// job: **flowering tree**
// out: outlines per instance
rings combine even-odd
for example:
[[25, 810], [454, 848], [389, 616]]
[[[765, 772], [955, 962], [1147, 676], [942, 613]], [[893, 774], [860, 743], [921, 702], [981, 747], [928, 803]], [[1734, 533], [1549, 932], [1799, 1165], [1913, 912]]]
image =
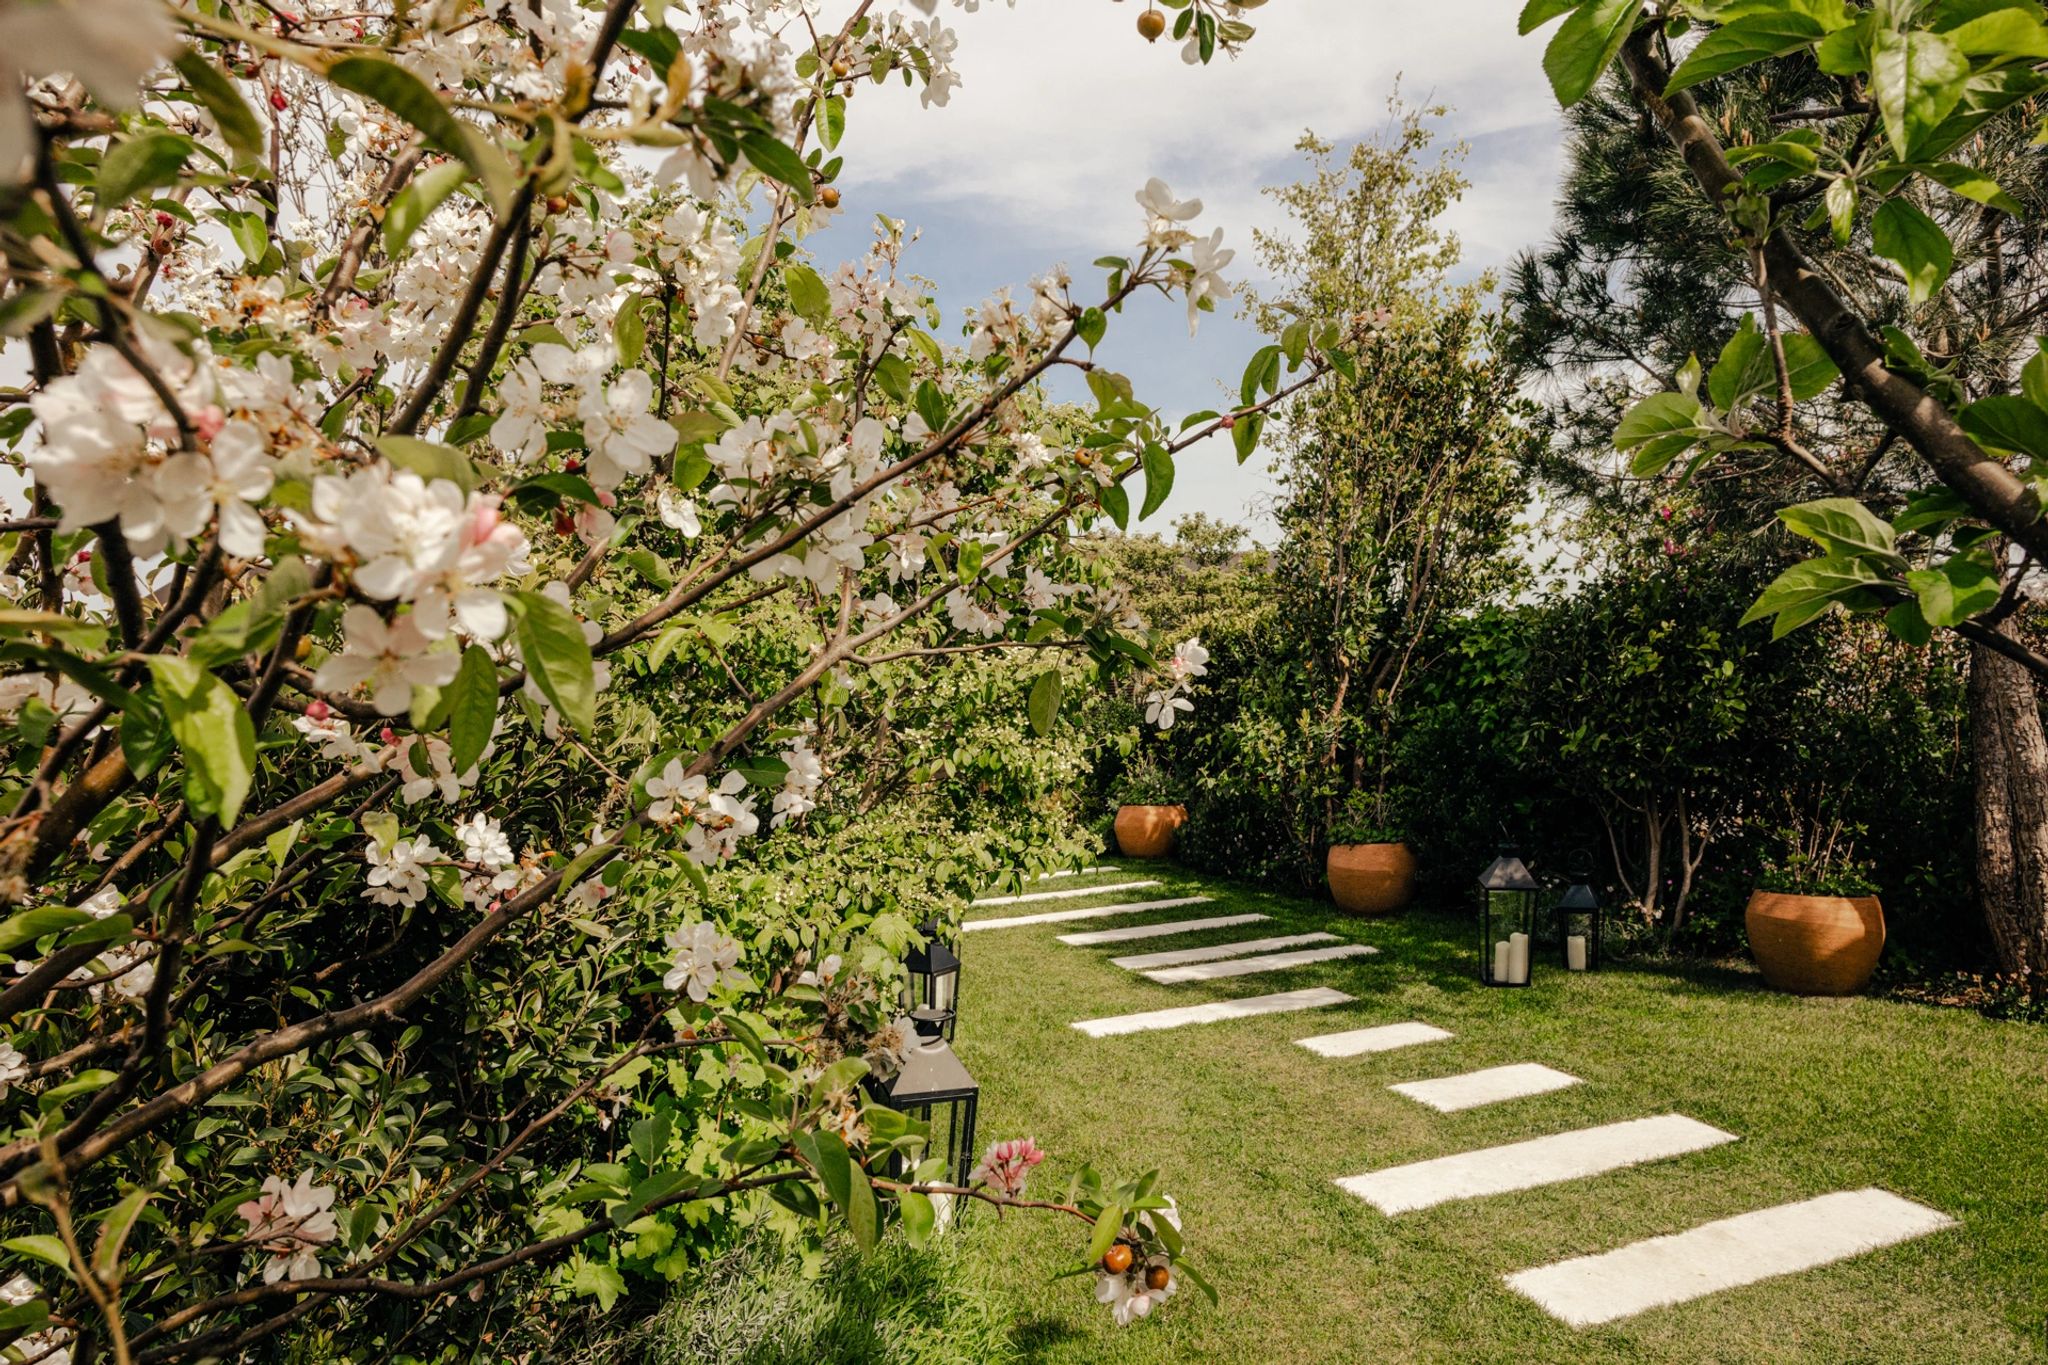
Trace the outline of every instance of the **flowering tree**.
[[[25, 1359], [226, 1357], [287, 1329], [345, 1343], [390, 1304], [451, 1313], [526, 1269], [609, 1305], [631, 1274], [674, 1277], [740, 1213], [871, 1243], [891, 1221], [928, 1236], [941, 1198], [1056, 1209], [1088, 1225], [1087, 1268], [1122, 1321], [1141, 1317], [1186, 1274], [1174, 1207], [1150, 1176], [1113, 1186], [1086, 1172], [1065, 1202], [1022, 1197], [1035, 1148], [999, 1143], [964, 1187], [945, 1183], [923, 1126], [864, 1098], [911, 1046], [897, 1003], [912, 920], [861, 905], [802, 920], [733, 864], [800, 832], [845, 766], [863, 692], [901, 693], [943, 657], [1015, 649], [1067, 655], [1030, 690], [1033, 727], [1054, 725], [1064, 677], [1135, 674], [1161, 724], [1178, 714], [1200, 650], [1166, 664], [1079, 533], [1166, 497], [1180, 450], [1227, 427], [1243, 441], [1273, 404], [1350, 361], [1335, 330], [1291, 322], [1232, 410], [1170, 421], [1088, 357], [1126, 301], [1152, 291], [1184, 300], [1191, 328], [1224, 296], [1230, 253], [1159, 180], [1141, 190], [1142, 237], [1086, 290], [1060, 268], [971, 312], [961, 347], [939, 341], [937, 308], [904, 271], [905, 234], [884, 218], [865, 257], [821, 273], [800, 246], [834, 211], [850, 100], [895, 77], [941, 106], [959, 81], [935, 0], [841, 5], [835, 28], [810, 0], [281, 5], [27, 0], [0, 9], [13, 83], [0, 100], [5, 332], [27, 372], [0, 420], [34, 504], [7, 524], [8, 797], [0, 832], [0, 946], [16, 969], [0, 995], [0, 1189], [13, 1253], [58, 1278], [9, 1282], [0, 1332]], [[1251, 37], [1238, 2], [1166, 0], [1194, 62]], [[1093, 405], [1050, 414], [1036, 386], [1056, 366], [1085, 371]], [[560, 1129], [632, 1106], [624, 1146], [556, 1144]]]

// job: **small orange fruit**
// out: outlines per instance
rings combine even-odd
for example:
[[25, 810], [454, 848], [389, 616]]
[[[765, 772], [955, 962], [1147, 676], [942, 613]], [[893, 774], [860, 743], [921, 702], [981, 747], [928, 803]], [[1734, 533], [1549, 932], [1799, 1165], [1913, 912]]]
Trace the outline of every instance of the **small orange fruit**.
[[1138, 32], [1149, 41], [1156, 41], [1164, 33], [1166, 22], [1163, 14], [1156, 10], [1147, 10], [1138, 17]]
[[825, 208], [832, 209], [838, 207], [841, 200], [840, 192], [835, 188], [828, 185], [820, 189], [818, 196], [820, 202]]
[[834, 61], [831, 68], [835, 76], [842, 79], [846, 78], [850, 74], [851, 68], [850, 63], [843, 58]]
[[1163, 1265], [1153, 1265], [1147, 1269], [1145, 1277], [1147, 1289], [1155, 1292], [1165, 1290], [1170, 1282], [1170, 1273], [1167, 1267]]
[[1130, 1267], [1133, 1260], [1132, 1252], [1129, 1246], [1122, 1243], [1118, 1243], [1113, 1245], [1103, 1257], [1102, 1264], [1110, 1274], [1124, 1274]]

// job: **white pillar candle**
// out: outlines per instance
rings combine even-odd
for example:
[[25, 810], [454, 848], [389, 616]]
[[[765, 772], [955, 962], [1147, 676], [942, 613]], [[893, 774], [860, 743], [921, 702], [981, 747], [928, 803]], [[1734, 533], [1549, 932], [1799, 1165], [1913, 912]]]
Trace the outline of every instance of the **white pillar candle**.
[[1509, 980], [1519, 984], [1529, 980], [1529, 936], [1524, 933], [1512, 933], [1509, 940]]
[[1511, 979], [1509, 974], [1511, 951], [1511, 944], [1506, 940], [1496, 941], [1494, 946], [1492, 980], [1496, 982], [1506, 982]]
[[1587, 969], [1587, 940], [1585, 935], [1572, 935], [1567, 937], [1567, 964], [1569, 969], [1575, 971], [1583, 971]]

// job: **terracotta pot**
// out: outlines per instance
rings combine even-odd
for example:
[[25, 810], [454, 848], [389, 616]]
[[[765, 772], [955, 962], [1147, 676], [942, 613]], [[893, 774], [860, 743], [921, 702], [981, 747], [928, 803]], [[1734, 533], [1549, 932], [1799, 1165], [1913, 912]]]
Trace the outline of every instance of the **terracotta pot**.
[[1415, 858], [1405, 843], [1334, 844], [1327, 853], [1326, 872], [1332, 896], [1338, 907], [1352, 914], [1374, 916], [1394, 913], [1405, 906], [1412, 895], [1416, 866]]
[[1174, 834], [1187, 820], [1186, 807], [1179, 805], [1124, 805], [1119, 808], [1113, 825], [1119, 850], [1127, 857], [1148, 859], [1164, 857], [1168, 853]]
[[1871, 977], [1887, 936], [1880, 901], [1875, 897], [1810, 896], [1756, 890], [1747, 904], [1745, 920], [1752, 953], [1768, 983], [1776, 989], [1806, 995], [1849, 995], [1859, 992]]

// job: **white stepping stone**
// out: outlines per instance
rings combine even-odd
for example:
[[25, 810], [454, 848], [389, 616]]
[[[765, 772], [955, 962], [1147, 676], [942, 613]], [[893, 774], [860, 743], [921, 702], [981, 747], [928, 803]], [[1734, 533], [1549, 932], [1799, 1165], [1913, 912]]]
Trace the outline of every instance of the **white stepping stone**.
[[1072, 1023], [1072, 1027], [1092, 1037], [1103, 1037], [1315, 1008], [1351, 1002], [1355, 997], [1330, 988], [1318, 987], [1262, 996], [1223, 1001]]
[[1058, 936], [1058, 942], [1071, 946], [1096, 946], [1240, 925], [1268, 920], [1269, 916], [1258, 912], [1134, 926], [1109, 930], [1080, 932]]
[[1219, 979], [1292, 968], [1332, 960], [1377, 954], [1380, 950], [1368, 945], [1347, 943], [1335, 947], [1303, 950], [1253, 957], [1211, 962], [1142, 972], [1147, 979], [1163, 984], [1176, 984], [1193, 981]]
[[1446, 1114], [1523, 1097], [1548, 1093], [1582, 1083], [1581, 1079], [1536, 1063], [1517, 1063], [1430, 1080], [1392, 1084], [1387, 1088]]
[[1205, 895], [1180, 898], [1043, 912], [1017, 916], [962, 922], [962, 931], [966, 932], [1081, 920], [1173, 908], [1189, 905], [1207, 903], [1211, 898]]
[[1036, 881], [1065, 878], [1080, 875], [1090, 875], [1120, 870], [1107, 866], [1095, 866], [1086, 868], [1058, 870], [1034, 875], [1027, 880]]
[[1660, 1307], [1824, 1265], [1926, 1235], [1956, 1225], [1950, 1216], [1878, 1188], [1833, 1193], [1699, 1225], [1685, 1232], [1640, 1241], [1603, 1254], [1580, 1257], [1503, 1277], [1508, 1285], [1574, 1328], [1598, 1325]]
[[1111, 964], [1131, 970], [1162, 968], [1250, 955], [1297, 947], [1308, 944], [1336, 941], [1336, 936], [1322, 932], [1315, 932], [1232, 943], [1111, 958]]
[[1736, 1136], [1680, 1114], [1669, 1114], [1560, 1133], [1542, 1138], [1478, 1150], [1339, 1179], [1335, 1183], [1389, 1215], [1432, 1207], [1443, 1203], [1516, 1191], [1587, 1177], [1643, 1163], [1688, 1154], [1737, 1140]]
[[1297, 1040], [1297, 1045], [1326, 1057], [1340, 1058], [1394, 1050], [1418, 1044], [1449, 1039], [1454, 1036], [1450, 1031], [1415, 1021], [1364, 1028]]
[[1160, 882], [1155, 879], [1112, 884], [1104, 886], [1028, 893], [1007, 896], [979, 898], [970, 902], [971, 906], [996, 906], [1088, 897], [1159, 886]]

